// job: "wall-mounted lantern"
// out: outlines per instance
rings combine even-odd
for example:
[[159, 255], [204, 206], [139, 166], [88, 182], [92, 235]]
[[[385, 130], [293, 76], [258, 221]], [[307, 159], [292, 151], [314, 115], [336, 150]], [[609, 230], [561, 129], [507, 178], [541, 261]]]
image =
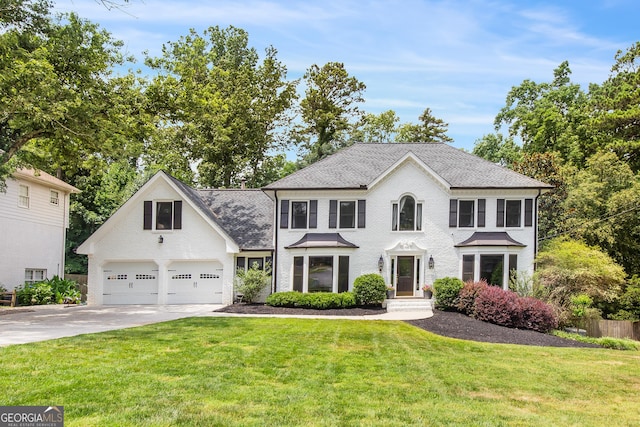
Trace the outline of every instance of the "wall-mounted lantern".
[[161, 244], [164, 242], [164, 239], [162, 235], [161, 234], [158, 238], [158, 243]]
[[384, 260], [382, 255], [381, 255], [378, 261], [378, 269], [381, 274], [384, 266]]
[[433, 256], [430, 256], [428, 262], [428, 268], [430, 269], [434, 269], [435, 264], [434, 261]]

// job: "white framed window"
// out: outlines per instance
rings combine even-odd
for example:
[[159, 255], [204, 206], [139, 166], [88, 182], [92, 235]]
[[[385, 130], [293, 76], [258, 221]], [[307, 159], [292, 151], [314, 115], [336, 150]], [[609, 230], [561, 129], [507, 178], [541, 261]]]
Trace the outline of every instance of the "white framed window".
[[58, 206], [59, 204], [59, 192], [55, 190], [50, 190], [50, 203], [51, 205]]
[[307, 229], [307, 224], [308, 202], [304, 201], [291, 201], [291, 229]]
[[18, 201], [18, 206], [24, 208], [29, 208], [30, 202], [30, 191], [29, 186], [21, 184], [20, 184], [19, 188]]
[[392, 203], [392, 231], [420, 231], [422, 227], [422, 203], [418, 203], [411, 195], [405, 195], [396, 203]]
[[313, 255], [295, 256], [293, 260], [293, 291], [314, 293], [315, 292], [344, 292], [349, 290], [349, 255], [317, 254], [319, 255]]
[[35, 283], [40, 282], [46, 279], [47, 275], [47, 269], [33, 269], [29, 268], [25, 270], [25, 283], [31, 284]]

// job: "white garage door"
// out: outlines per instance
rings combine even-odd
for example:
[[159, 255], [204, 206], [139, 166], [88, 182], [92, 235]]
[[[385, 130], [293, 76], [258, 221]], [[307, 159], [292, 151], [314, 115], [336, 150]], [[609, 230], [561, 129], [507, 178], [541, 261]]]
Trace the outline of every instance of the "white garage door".
[[157, 304], [158, 300], [158, 268], [154, 262], [145, 262], [133, 263], [112, 263], [106, 264], [103, 270], [104, 274], [103, 287], [103, 304]]
[[174, 262], [169, 268], [168, 274], [169, 276], [167, 304], [173, 304], [222, 303], [222, 275], [223, 269], [221, 264], [216, 262]]

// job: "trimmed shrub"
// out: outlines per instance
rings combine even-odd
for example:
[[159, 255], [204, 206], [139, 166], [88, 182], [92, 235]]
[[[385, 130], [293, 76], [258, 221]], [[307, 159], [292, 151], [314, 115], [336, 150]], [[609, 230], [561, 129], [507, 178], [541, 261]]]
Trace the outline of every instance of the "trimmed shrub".
[[280, 292], [269, 295], [266, 301], [267, 305], [278, 307], [289, 307], [315, 309], [332, 309], [349, 308], [355, 306], [355, 297], [352, 292], [334, 293], [323, 292], [313, 293], [302, 293], [295, 291], [290, 292]]
[[476, 319], [503, 326], [514, 328], [520, 324], [518, 298], [517, 294], [511, 291], [506, 291], [496, 286], [487, 286], [476, 297], [473, 311], [473, 315]]
[[469, 281], [465, 283], [462, 289], [460, 290], [456, 306], [457, 310], [467, 315], [472, 315], [474, 308], [475, 301], [478, 294], [488, 286], [488, 283], [484, 280], [476, 282]]
[[271, 306], [278, 307], [294, 307], [298, 306], [299, 302], [304, 294], [296, 291], [291, 291], [289, 292], [280, 292], [274, 293], [268, 296], [266, 300], [266, 304]]
[[552, 307], [549, 305], [533, 297], [522, 297], [518, 299], [519, 321], [518, 328], [527, 329], [545, 333], [557, 328], [558, 324], [558, 319]]
[[460, 279], [451, 277], [446, 277], [444, 278], [436, 279], [433, 285], [435, 293], [435, 307], [442, 310], [450, 310], [455, 311], [459, 294], [464, 285], [464, 284]]
[[384, 281], [383, 277], [378, 274], [371, 273], [369, 274], [362, 275], [355, 279], [353, 288], [353, 292], [355, 295], [356, 303], [359, 305], [377, 305], [382, 303], [386, 297], [386, 292], [387, 288]]

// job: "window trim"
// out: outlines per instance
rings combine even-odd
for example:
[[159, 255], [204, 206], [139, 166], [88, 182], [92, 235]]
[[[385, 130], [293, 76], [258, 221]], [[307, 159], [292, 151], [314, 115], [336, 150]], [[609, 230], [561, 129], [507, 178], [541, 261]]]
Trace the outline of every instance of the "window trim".
[[[39, 268], [25, 268], [25, 283], [31, 284], [36, 283], [43, 281], [47, 279], [47, 269]], [[42, 278], [40, 279], [34, 279], [35, 273], [37, 272], [41, 272], [42, 274]], [[30, 273], [31, 278], [27, 278], [27, 273]]]
[[[143, 230], [149, 230], [155, 232], [161, 232], [165, 233], [182, 229], [183, 201], [181, 200], [155, 199], [157, 200], [145, 200], [143, 204]], [[171, 223], [169, 228], [158, 228], [158, 221], [159, 207], [160, 203], [171, 203], [171, 208], [170, 217]]]
[[[458, 207], [457, 211], [458, 213], [457, 228], [476, 228], [476, 199], [458, 199]], [[464, 202], [466, 204], [471, 203], [471, 213], [464, 213], [464, 217], [469, 216], [470, 221], [470, 225], [462, 225], [461, 222], [463, 215], [463, 211], [462, 207]]]
[[[17, 203], [18, 207], [26, 209], [30, 209], [30, 186], [26, 184], [19, 184], [18, 191], [18, 196]], [[26, 194], [25, 196], [23, 193], [23, 189], [25, 190]]]
[[[350, 230], [351, 229], [356, 229], [358, 224], [358, 204], [357, 200], [337, 200], [337, 228], [340, 229]], [[343, 226], [342, 219], [343, 218], [342, 211], [343, 213], [342, 204], [345, 203], [349, 203], [353, 204], [353, 208], [351, 220], [353, 224], [350, 226]]]
[[[301, 230], [308, 229], [309, 221], [309, 200], [291, 200], [290, 203], [290, 228], [294, 230]], [[294, 204], [304, 204], [305, 208], [304, 217], [304, 226], [299, 226], [294, 220], [295, 211], [294, 208]]]
[[[50, 205], [57, 207], [59, 206], [60, 202], [60, 193], [58, 190], [50, 189], [50, 199], [49, 201]], [[53, 197], [54, 195], [55, 192], [55, 198]]]

